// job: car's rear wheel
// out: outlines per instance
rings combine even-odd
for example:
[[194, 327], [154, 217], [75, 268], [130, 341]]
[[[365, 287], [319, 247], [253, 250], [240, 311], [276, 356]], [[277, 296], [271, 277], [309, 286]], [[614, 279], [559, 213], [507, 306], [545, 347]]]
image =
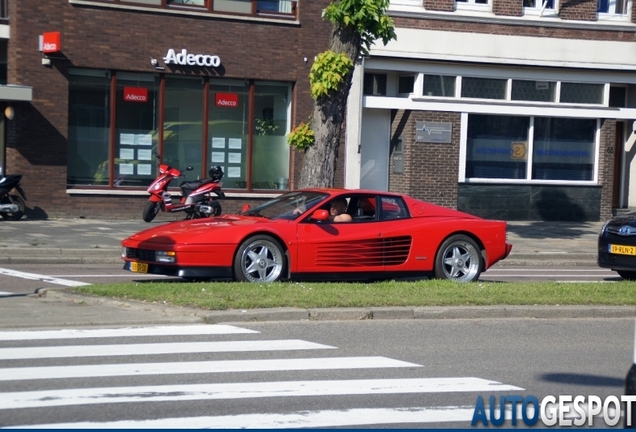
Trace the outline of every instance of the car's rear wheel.
[[273, 282], [279, 279], [283, 273], [285, 262], [285, 255], [282, 247], [278, 241], [271, 237], [266, 235], [259, 235], [246, 239], [240, 246], [234, 259], [234, 271], [236, 279], [240, 281], [257, 282]]
[[438, 251], [435, 261], [435, 278], [452, 280], [458, 282], [470, 282], [477, 281], [481, 273], [482, 266], [480, 249], [474, 240], [467, 236], [463, 235], [454, 235], [447, 239], [441, 246]]
[[629, 271], [621, 270], [617, 270], [617, 272], [623, 279], [633, 281], [631, 280], [636, 280], [636, 271]]

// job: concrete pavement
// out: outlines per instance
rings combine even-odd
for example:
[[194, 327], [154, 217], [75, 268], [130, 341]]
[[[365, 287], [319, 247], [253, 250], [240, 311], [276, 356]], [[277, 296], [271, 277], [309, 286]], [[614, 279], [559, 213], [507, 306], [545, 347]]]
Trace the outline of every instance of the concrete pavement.
[[[61, 289], [42, 289], [38, 293], [27, 296], [0, 297], [0, 329], [39, 328], [66, 326], [129, 326], [203, 322], [213, 323], [226, 322], [304, 320], [425, 319], [536, 318], [571, 318], [636, 317], [636, 306], [563, 306], [415, 307], [318, 309], [285, 308], [254, 310], [208, 311], [143, 302], [114, 300], [80, 295]], [[139, 220], [62, 219], [36, 220], [25, 219], [20, 221], [0, 221], [0, 265], [32, 263], [60, 264], [81, 263], [106, 263], [121, 266], [121, 240], [129, 235], [146, 228], [168, 222], [164, 219], [149, 224]], [[597, 236], [603, 223], [523, 222], [509, 222], [508, 239], [514, 246], [511, 255], [499, 265], [595, 265]]]

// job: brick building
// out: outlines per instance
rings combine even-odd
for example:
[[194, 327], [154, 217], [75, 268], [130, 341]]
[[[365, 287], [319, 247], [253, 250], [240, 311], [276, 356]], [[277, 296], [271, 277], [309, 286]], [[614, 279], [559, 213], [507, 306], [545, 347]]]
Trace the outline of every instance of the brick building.
[[[299, 155], [286, 144], [286, 135], [294, 124], [307, 118], [312, 108], [307, 75], [314, 57], [327, 47], [330, 25], [320, 17], [327, 0], [300, 3], [294, 0], [39, 0], [3, 0], [8, 8], [0, 33], [6, 52], [6, 86], [0, 89], [0, 99], [14, 110], [13, 120], [7, 120], [6, 138], [0, 145], [0, 163], [8, 174], [24, 174], [22, 185], [27, 194], [28, 217], [86, 217], [139, 218], [149, 194], [144, 190], [157, 175], [157, 151], [164, 161], [180, 168], [192, 166], [187, 179], [205, 178], [209, 166], [221, 165], [225, 173], [223, 186], [228, 196], [223, 211], [235, 211], [246, 201], [274, 196], [295, 186], [295, 175], [300, 169]], [[20, 98], [8, 99], [3, 93], [21, 86], [25, 92]]]
[[636, 207], [636, 184], [630, 172], [635, 172], [633, 123], [636, 118], [636, 49], [636, 13], [630, 0], [391, 0], [390, 12], [396, 23], [397, 40], [385, 46], [378, 44], [358, 65], [348, 108], [345, 186], [395, 190], [481, 216], [511, 220], [604, 220], [620, 209]]

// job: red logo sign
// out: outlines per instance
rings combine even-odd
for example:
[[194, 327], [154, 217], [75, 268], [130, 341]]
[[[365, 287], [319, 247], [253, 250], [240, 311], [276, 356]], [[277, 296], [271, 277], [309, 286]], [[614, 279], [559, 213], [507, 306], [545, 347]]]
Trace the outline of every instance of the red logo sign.
[[124, 101], [133, 102], [148, 102], [148, 88], [130, 87], [123, 87], [123, 97]]
[[238, 108], [238, 94], [234, 93], [216, 93], [215, 98], [215, 104], [217, 107], [221, 107]]
[[46, 54], [51, 53], [56, 53], [61, 51], [61, 36], [60, 32], [45, 32], [42, 36], [42, 52]]

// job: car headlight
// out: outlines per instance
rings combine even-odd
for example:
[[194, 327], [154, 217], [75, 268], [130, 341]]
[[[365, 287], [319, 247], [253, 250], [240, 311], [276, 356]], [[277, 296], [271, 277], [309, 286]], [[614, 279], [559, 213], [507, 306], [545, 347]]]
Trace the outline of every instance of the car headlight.
[[174, 251], [156, 251], [155, 254], [155, 260], [158, 262], [174, 263], [176, 260], [176, 252]]
[[127, 256], [127, 249], [126, 247], [122, 247], [122, 258], [126, 258]]

